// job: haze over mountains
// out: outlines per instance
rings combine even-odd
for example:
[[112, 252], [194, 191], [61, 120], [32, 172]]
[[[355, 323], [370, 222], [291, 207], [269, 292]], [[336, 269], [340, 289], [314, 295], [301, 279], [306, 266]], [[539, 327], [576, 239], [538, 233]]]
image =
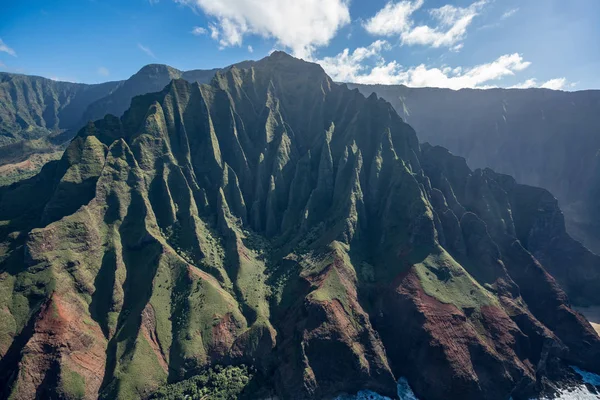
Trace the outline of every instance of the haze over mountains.
[[6, 177], [2, 183], [8, 183], [33, 175], [47, 160], [59, 158], [66, 145], [76, 132], [88, 122], [101, 118], [106, 114], [121, 115], [129, 106], [134, 96], [160, 90], [169, 83], [171, 79], [179, 78], [206, 83], [214, 76], [216, 70], [196, 70], [184, 72], [165, 65], [153, 64], [146, 66], [127, 80], [90, 85], [56, 81], [40, 77], [6, 73], [0, 73], [0, 169]]
[[[360, 85], [349, 83], [349, 88], [357, 88], [367, 97], [373, 92], [390, 102], [405, 121], [415, 127], [420, 141], [443, 146], [455, 154], [466, 158], [471, 168], [489, 168], [513, 176], [518, 182], [548, 189], [560, 202], [570, 234], [600, 254], [600, 211], [597, 200], [600, 190], [600, 166], [597, 154], [600, 149], [600, 122], [596, 116], [600, 106], [600, 91], [593, 90], [568, 92], [540, 89], [518, 89], [458, 90], [427, 88], [411, 88], [401, 85]], [[119, 116], [128, 108], [134, 96], [161, 90], [171, 79], [180, 78], [191, 82], [208, 83], [219, 69], [182, 71], [162, 64], [149, 64], [127, 80], [95, 85], [75, 84], [22, 75], [0, 73], [0, 170], [3, 176], [1, 185], [34, 175], [47, 160], [59, 158], [66, 145], [80, 127], [107, 114]], [[252, 60], [236, 64], [242, 68], [251, 65]]]
[[517, 90], [513, 89], [461, 90], [426, 88], [410, 88], [400, 85], [349, 85], [368, 95], [374, 92], [391, 103], [403, 119], [415, 128], [421, 141], [443, 146], [455, 154], [465, 157], [471, 168], [489, 168], [513, 176], [518, 182], [545, 188], [558, 198], [565, 214], [569, 231], [596, 252], [600, 252], [600, 215], [598, 211], [600, 176], [600, 118], [600, 91], [594, 90], [571, 92], [537, 89]]
[[[420, 399], [527, 399], [562, 384], [581, 380], [569, 369], [570, 364], [600, 374], [600, 339], [587, 320], [570, 305], [600, 305], [600, 259], [566, 234], [562, 213], [554, 197], [547, 190], [519, 184], [511, 177], [486, 169], [471, 170], [464, 159], [441, 147], [419, 143], [417, 134], [386, 101], [334, 83], [320, 67], [277, 51], [265, 59], [218, 71], [208, 85], [179, 79], [170, 80], [172, 69], [150, 66], [150, 73], [167, 70], [167, 85], [158, 92], [137, 96], [122, 116], [107, 115], [79, 130], [60, 160], [47, 163], [37, 176], [0, 189], [0, 384], [5, 398], [145, 398], [167, 383], [183, 380], [217, 365], [250, 365], [256, 372], [239, 395], [257, 399], [276, 393], [281, 399], [327, 398], [364, 389], [395, 397], [397, 380], [404, 377]], [[98, 104], [119, 108], [115, 93], [133, 94], [131, 87], [119, 82]]]

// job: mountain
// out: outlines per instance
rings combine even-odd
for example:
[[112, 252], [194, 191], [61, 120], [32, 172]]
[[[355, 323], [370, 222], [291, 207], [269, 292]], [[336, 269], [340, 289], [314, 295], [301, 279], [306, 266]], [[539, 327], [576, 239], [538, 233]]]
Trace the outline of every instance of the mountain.
[[0, 72], [0, 184], [6, 184], [35, 175], [46, 162], [61, 157], [66, 139], [62, 139], [63, 132], [81, 128], [81, 116], [88, 105], [107, 95], [118, 86], [120, 82], [110, 82], [94, 85], [90, 85], [56, 81], [40, 77]]
[[97, 100], [107, 95], [118, 86], [120, 82], [110, 82], [94, 85], [65, 82], [60, 82], [40, 77], [0, 72], [0, 145], [11, 144], [22, 140], [37, 139], [52, 132], [63, 130], [80, 128], [81, 116], [87, 106]]
[[91, 85], [56, 81], [40, 77], [5, 73], [0, 73], [0, 171], [3, 175], [0, 181], [1, 185], [27, 178], [37, 173], [46, 162], [59, 158], [70, 140], [87, 122], [102, 118], [107, 114], [120, 115], [129, 108], [132, 98], [138, 95], [162, 90], [171, 80], [181, 78], [193, 82], [208, 83], [219, 69], [182, 71], [162, 64], [152, 64], [144, 67], [127, 80]]
[[60, 160], [47, 163], [36, 177], [0, 189], [0, 386], [4, 398], [162, 398], [213, 384], [219, 392], [251, 399], [277, 396], [284, 399], [328, 398], [365, 389], [396, 398], [397, 382], [408, 383], [419, 399], [525, 399], [578, 379], [569, 366], [600, 373], [600, 338], [582, 315], [572, 309], [570, 304], [600, 304], [598, 288], [600, 261], [566, 233], [557, 200], [546, 190], [519, 184], [513, 178], [485, 169], [470, 170], [465, 160], [440, 147], [419, 144], [415, 131], [400, 118], [388, 102], [334, 83], [319, 66], [277, 51], [261, 61], [217, 72], [209, 85], [174, 79], [162, 91], [135, 97], [121, 118], [109, 115], [81, 129]]
[[374, 92], [391, 103], [403, 119], [413, 126], [419, 133], [420, 140], [445, 147], [455, 154], [465, 157], [470, 167], [487, 167], [512, 176], [519, 182], [548, 189], [558, 198], [565, 212], [569, 232], [595, 252], [600, 253], [600, 212], [596, 195], [600, 186], [600, 120], [596, 117], [600, 111], [600, 90], [569, 92], [541, 89], [490, 89], [482, 90], [464, 89], [456, 91], [447, 89], [423, 88], [411, 88], [401, 85], [350, 85], [353, 89], [357, 88], [367, 96]]
[[120, 117], [130, 106], [132, 98], [138, 95], [160, 91], [173, 79], [184, 79], [191, 82], [208, 83], [219, 69], [205, 70], [201, 70], [181, 71], [169, 66], [161, 64], [151, 64], [146, 66], [128, 79], [122, 82], [117, 89], [108, 95], [96, 101], [89, 105], [82, 115], [82, 121], [93, 121], [102, 118], [107, 114], [112, 114]]

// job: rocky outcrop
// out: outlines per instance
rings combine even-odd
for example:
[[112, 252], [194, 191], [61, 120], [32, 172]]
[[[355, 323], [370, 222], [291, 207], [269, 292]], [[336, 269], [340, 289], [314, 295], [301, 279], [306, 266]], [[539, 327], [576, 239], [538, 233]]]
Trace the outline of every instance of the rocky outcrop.
[[[397, 379], [405, 376], [420, 399], [525, 399], [560, 379], [569, 364], [600, 373], [600, 339], [584, 318], [573, 310], [560, 284], [569, 285], [568, 263], [545, 245], [548, 225], [560, 232], [560, 211], [534, 188], [522, 187], [507, 177], [488, 170], [471, 171], [463, 160], [438, 147], [420, 146], [414, 130], [400, 119], [389, 103], [333, 83], [319, 66], [276, 52], [261, 61], [217, 73], [210, 86], [174, 79], [162, 91], [134, 98], [130, 109], [120, 118], [109, 115], [81, 130], [60, 161], [48, 164], [37, 177], [0, 190], [0, 324], [0, 380], [5, 395], [23, 398], [46, 394], [93, 398], [144, 398], [161, 385], [185, 379], [212, 365], [251, 364], [282, 399], [328, 398], [366, 388], [395, 397]], [[553, 235], [558, 247], [571, 245], [563, 225], [562, 235]], [[582, 291], [582, 299], [594, 301], [594, 293]], [[593, 258], [586, 266], [596, 272], [598, 263]]]

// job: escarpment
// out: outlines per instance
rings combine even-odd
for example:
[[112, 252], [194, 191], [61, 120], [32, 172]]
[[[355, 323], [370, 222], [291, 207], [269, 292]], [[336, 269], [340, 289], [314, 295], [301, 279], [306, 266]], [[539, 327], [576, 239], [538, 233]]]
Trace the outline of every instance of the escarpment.
[[[560, 211], [548, 193], [516, 184], [511, 178], [486, 170], [471, 171], [463, 160], [440, 148], [419, 145], [416, 134], [385, 101], [333, 83], [319, 66], [277, 52], [258, 62], [218, 73], [209, 85], [174, 80], [160, 92], [134, 98], [130, 108], [120, 119], [109, 115], [81, 130], [60, 161], [47, 164], [38, 176], [0, 190], [0, 355], [0, 378], [4, 397], [25, 399], [49, 393], [68, 398], [145, 398], [163, 384], [185, 379], [212, 365], [253, 365], [267, 386], [284, 399], [328, 398], [366, 388], [393, 397], [398, 379], [405, 376], [420, 399], [525, 399], [552, 384], [569, 364], [600, 373], [600, 340], [588, 322], [572, 309], [563, 288], [576, 291], [569, 269], [574, 264], [552, 251], [557, 246], [575, 246], [566, 232], [550, 247], [544, 237], [548, 225], [560, 230]], [[592, 289], [580, 291], [581, 301], [597, 302]], [[597, 273], [598, 262], [585, 260], [588, 270]]]

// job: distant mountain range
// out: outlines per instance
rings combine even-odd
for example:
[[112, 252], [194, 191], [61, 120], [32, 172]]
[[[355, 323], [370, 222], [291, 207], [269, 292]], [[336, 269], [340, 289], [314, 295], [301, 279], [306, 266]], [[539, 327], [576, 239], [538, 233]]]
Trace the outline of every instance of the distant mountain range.
[[137, 73], [127, 80], [95, 84], [82, 84], [56, 81], [40, 77], [6, 73], [0, 73], [0, 173], [6, 176], [0, 179], [0, 184], [6, 184], [35, 174], [47, 160], [59, 158], [66, 145], [79, 129], [87, 123], [111, 114], [119, 116], [128, 109], [133, 97], [138, 95], [162, 90], [172, 79], [182, 78], [193, 82], [208, 83], [217, 70], [196, 70], [183, 72], [165, 65], [153, 64], [144, 67]]
[[457, 91], [446, 89], [424, 88], [411, 88], [401, 85], [348, 85], [352, 88], [357, 88], [367, 96], [374, 92], [391, 103], [403, 119], [415, 128], [421, 141], [445, 147], [455, 154], [466, 158], [468, 165], [473, 168], [491, 168], [499, 172], [511, 175], [520, 183], [546, 188], [557, 197], [565, 214], [569, 231], [578, 239], [600, 254], [600, 117], [600, 90], [569, 92], [541, 89], [493, 89], [481, 90], [465, 89]]
[[[567, 92], [544, 89], [464, 89], [410, 88], [403, 85], [363, 85], [348, 83], [349, 88], [357, 88], [366, 96], [374, 93], [390, 102], [404, 120], [416, 128], [420, 141], [445, 147], [455, 154], [466, 158], [468, 165], [473, 168], [489, 168], [513, 176], [518, 182], [546, 188], [557, 197], [565, 214], [568, 231], [592, 250], [600, 253], [600, 206], [597, 200], [600, 193], [600, 121], [597, 117], [600, 106], [600, 91], [594, 90]], [[0, 185], [32, 176], [49, 160], [59, 158], [71, 138], [88, 122], [102, 118], [108, 113], [119, 117], [129, 106], [133, 97], [162, 90], [172, 79], [183, 79], [190, 82], [209, 83], [219, 69], [182, 71], [163, 64], [149, 64], [127, 80], [93, 85], [58, 82], [39, 77], [4, 73], [0, 73], [0, 176]], [[238, 68], [251, 66], [252, 60], [236, 64]]]
[[[424, 400], [529, 399], [583, 381], [570, 366], [600, 374], [600, 338], [586, 319], [571, 306], [600, 305], [600, 259], [568, 235], [557, 200], [545, 189], [525, 185], [490, 169], [471, 170], [464, 159], [439, 146], [420, 144], [416, 133], [385, 100], [334, 83], [319, 66], [276, 51], [265, 59], [217, 71], [208, 85], [171, 78], [179, 73], [165, 66], [150, 66], [139, 72], [168, 81], [159, 91], [133, 97], [129, 108], [119, 117], [109, 114], [79, 130], [60, 159], [47, 163], [37, 175], [0, 189], [0, 394], [1, 398], [122, 399], [219, 398], [236, 399], [325, 399], [365, 389], [396, 398], [398, 381]], [[124, 99], [149, 82], [135, 79], [114, 85], [106, 96], [93, 102], [82, 113], [110, 106], [118, 113]], [[31, 117], [36, 124], [67, 129], [61, 122]]]

